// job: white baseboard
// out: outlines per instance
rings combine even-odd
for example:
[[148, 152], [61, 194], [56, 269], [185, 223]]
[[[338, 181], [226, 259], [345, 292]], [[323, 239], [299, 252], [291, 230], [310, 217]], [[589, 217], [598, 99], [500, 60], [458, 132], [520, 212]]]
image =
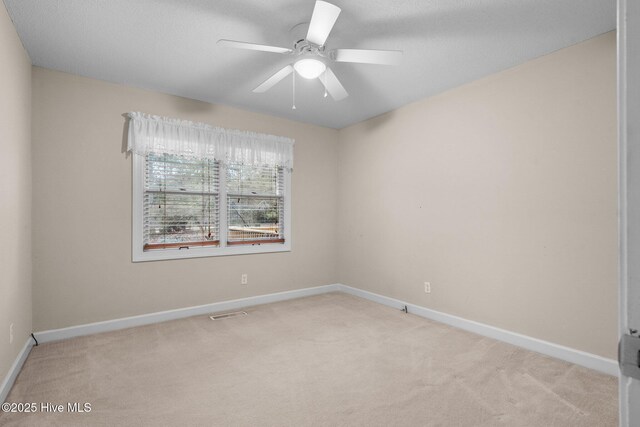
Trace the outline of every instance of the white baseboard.
[[[234, 310], [241, 308], [321, 294], [336, 291], [340, 291], [391, 307], [400, 309], [406, 305], [410, 313], [429, 319], [514, 345], [614, 376], [619, 376], [619, 371], [617, 361], [506, 330], [466, 319], [395, 299], [341, 284], [328, 285], [282, 292], [160, 312], [39, 332], [34, 334], [39, 342], [43, 343], [98, 333], [111, 331], [211, 313]], [[11, 385], [29, 351], [23, 350], [23, 354], [17, 359], [11, 372], [16, 368]], [[0, 390], [3, 393], [10, 377], [8, 376]]]
[[235, 310], [240, 308], [310, 296], [339, 290], [339, 285], [326, 285], [322, 286], [287, 291], [220, 302], [141, 315], [81, 325], [33, 333], [40, 344], [44, 343], [103, 332], [113, 331], [133, 327], [157, 323], [177, 319], [217, 312]]
[[346, 293], [388, 306], [400, 309], [406, 305], [409, 313], [488, 337], [559, 359], [614, 376], [620, 375], [617, 361], [582, 351], [549, 342], [484, 324], [423, 307], [345, 285], [339, 284], [339, 290]]
[[34, 344], [33, 340], [30, 336], [7, 373], [4, 379], [0, 385], [0, 403], [4, 403], [20, 371], [29, 354], [31, 349]]

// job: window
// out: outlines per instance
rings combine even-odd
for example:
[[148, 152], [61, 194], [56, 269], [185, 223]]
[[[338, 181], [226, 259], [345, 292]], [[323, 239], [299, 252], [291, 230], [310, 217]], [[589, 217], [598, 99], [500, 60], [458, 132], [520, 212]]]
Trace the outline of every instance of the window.
[[[225, 165], [218, 161], [166, 154], [151, 154], [144, 156], [134, 155], [134, 180], [138, 181], [139, 195], [134, 198], [134, 219], [140, 226], [134, 227], [134, 261], [138, 261], [282, 251], [290, 250], [287, 188], [290, 180], [288, 171], [279, 166]], [[135, 239], [139, 233], [140, 239]]]
[[[175, 138], [159, 147], [137, 151], [130, 148], [133, 153], [133, 261], [142, 261], [287, 251], [291, 249], [290, 216], [290, 195], [291, 165], [273, 155], [274, 149], [267, 145], [268, 153], [252, 152], [258, 144], [244, 145], [241, 150], [225, 147], [211, 153], [212, 148], [209, 144], [204, 151], [190, 145], [187, 151], [182, 144], [179, 150], [171, 149], [170, 144]], [[158, 143], [159, 137], [155, 135], [147, 140]], [[132, 137], [130, 129], [130, 146]]]

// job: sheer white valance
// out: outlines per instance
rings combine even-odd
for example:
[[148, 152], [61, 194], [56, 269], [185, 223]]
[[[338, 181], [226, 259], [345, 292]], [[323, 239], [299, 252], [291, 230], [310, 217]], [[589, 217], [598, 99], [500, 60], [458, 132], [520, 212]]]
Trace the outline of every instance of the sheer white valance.
[[284, 137], [222, 128], [203, 123], [163, 117], [135, 112], [126, 114], [129, 118], [128, 151], [143, 155], [150, 153], [184, 155], [218, 160], [225, 163], [229, 163], [261, 165], [275, 165], [291, 169], [293, 168], [293, 150], [294, 140]]

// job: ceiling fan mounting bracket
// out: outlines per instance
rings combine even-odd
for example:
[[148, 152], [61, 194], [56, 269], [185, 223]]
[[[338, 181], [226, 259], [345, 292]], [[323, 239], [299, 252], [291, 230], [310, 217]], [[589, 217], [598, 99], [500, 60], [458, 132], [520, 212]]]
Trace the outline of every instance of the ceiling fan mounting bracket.
[[301, 22], [297, 24], [290, 28], [288, 32], [290, 37], [294, 40], [303, 40], [306, 36], [308, 32], [308, 28], [310, 23], [309, 21], [304, 21], [306, 22]]

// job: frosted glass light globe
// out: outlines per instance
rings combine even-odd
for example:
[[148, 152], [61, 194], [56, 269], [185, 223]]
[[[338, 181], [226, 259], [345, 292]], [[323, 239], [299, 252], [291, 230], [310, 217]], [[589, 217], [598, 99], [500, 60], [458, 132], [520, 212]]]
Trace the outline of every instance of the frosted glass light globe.
[[326, 70], [326, 65], [322, 62], [316, 59], [310, 58], [304, 58], [306, 59], [301, 59], [294, 63], [294, 68], [298, 74], [302, 77], [306, 79], [313, 79], [318, 77]]

